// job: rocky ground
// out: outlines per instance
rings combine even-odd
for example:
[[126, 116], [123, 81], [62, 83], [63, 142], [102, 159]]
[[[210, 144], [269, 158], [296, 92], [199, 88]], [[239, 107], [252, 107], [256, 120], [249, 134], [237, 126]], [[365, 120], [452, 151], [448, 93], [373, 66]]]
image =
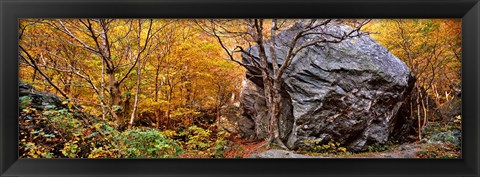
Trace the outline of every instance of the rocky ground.
[[285, 150], [272, 149], [268, 150], [262, 152], [254, 153], [248, 156], [248, 158], [420, 158], [418, 152], [424, 152], [429, 146], [428, 144], [420, 143], [413, 143], [411, 144], [404, 144], [397, 147], [391, 150], [384, 151], [380, 152], [368, 152], [354, 153], [332, 154], [300, 154], [300, 152], [289, 151]]
[[395, 149], [390, 151], [378, 152], [369, 152], [354, 154], [324, 154], [320, 155], [314, 154], [300, 154], [296, 152], [292, 151], [273, 149], [249, 155], [248, 158], [417, 158], [417, 153], [422, 150], [422, 144], [405, 144]]

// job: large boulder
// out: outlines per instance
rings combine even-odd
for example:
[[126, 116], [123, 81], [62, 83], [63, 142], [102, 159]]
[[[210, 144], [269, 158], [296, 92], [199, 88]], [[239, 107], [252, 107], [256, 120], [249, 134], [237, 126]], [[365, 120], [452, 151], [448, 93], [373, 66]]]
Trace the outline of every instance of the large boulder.
[[[282, 138], [289, 148], [308, 148], [307, 140], [319, 143], [337, 142], [352, 150], [364, 150], [369, 144], [381, 144], [387, 142], [397, 127], [401, 128], [406, 126], [394, 126], [398, 122], [405, 123], [409, 115], [405, 103], [413, 84], [413, 78], [409, 69], [404, 63], [367, 35], [363, 35], [337, 43], [325, 43], [312, 46], [304, 49], [299, 52], [283, 76], [282, 91], [282, 112], [280, 118], [280, 132]], [[242, 130], [245, 136], [261, 138], [266, 137], [268, 115], [263, 92], [263, 83], [256, 68], [247, 68], [247, 79], [244, 83], [241, 96], [242, 118], [239, 125], [245, 125]], [[280, 32], [277, 36], [277, 45], [275, 46], [278, 60], [281, 64], [288, 49], [284, 44], [289, 44], [296, 33], [302, 29], [302, 25], [296, 24], [290, 29]], [[345, 25], [333, 23], [321, 28], [318, 32], [340, 35], [352, 29]], [[329, 37], [324, 35], [309, 35], [300, 40], [297, 46], [310, 41]], [[258, 57], [258, 45], [246, 49], [253, 55]], [[249, 56], [243, 55], [244, 63], [259, 62], [255, 60], [251, 61]], [[270, 63], [270, 54], [267, 49], [267, 54]], [[267, 41], [265, 45], [270, 45]]]

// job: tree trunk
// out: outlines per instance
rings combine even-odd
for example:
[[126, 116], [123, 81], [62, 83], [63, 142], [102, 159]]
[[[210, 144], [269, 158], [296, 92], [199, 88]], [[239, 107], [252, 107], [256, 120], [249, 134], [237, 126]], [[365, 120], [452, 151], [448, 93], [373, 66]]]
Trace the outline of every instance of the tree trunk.
[[169, 81], [169, 88], [170, 88], [168, 92], [167, 103], [168, 103], [167, 108], [166, 116], [167, 120], [167, 127], [170, 127], [171, 117], [172, 102], [173, 98], [172, 100], [173, 94], [173, 87]]
[[34, 70], [34, 72], [32, 78], [32, 83], [35, 83], [36, 76], [37, 74], [37, 70]]
[[159, 86], [159, 77], [160, 65], [158, 64], [156, 68], [155, 75], [155, 93], [154, 98], [156, 102], [158, 102], [158, 98]]
[[[270, 146], [276, 144], [282, 148], [287, 149], [279, 137], [278, 122], [279, 117], [280, 99], [280, 81], [276, 79], [272, 79], [272, 77], [276, 78], [275, 75], [275, 71], [273, 71], [274, 75], [270, 75], [269, 69], [266, 52], [263, 41], [263, 36], [262, 32], [263, 28], [263, 22], [264, 21], [260, 20], [256, 22], [257, 36], [256, 42], [259, 48], [259, 54], [262, 78], [264, 85], [264, 89], [266, 104], [268, 108], [269, 118], [269, 132], [268, 142]], [[276, 66], [273, 70], [279, 70]]]
[[270, 107], [270, 112], [269, 131], [269, 139], [270, 143], [275, 143], [281, 147], [282, 148], [287, 149], [283, 142], [282, 142], [280, 138], [279, 127], [280, 110], [281, 106], [280, 81], [276, 80], [273, 85], [272, 104]]
[[416, 99], [417, 111], [418, 133], [419, 140], [423, 139], [422, 138], [422, 134], [421, 136], [422, 130], [421, 130], [422, 128], [421, 123], [420, 106], [420, 100], [419, 100], [421, 96], [420, 88], [418, 86], [417, 88], [417, 97]]
[[160, 126], [160, 117], [158, 111], [158, 110], [153, 111], [155, 112], [155, 119], [156, 123], [155, 127], [158, 129]]
[[[157, 64], [156, 70], [155, 73], [155, 93], [154, 98], [156, 103], [158, 103], [159, 84], [159, 76], [160, 68], [160, 64]], [[157, 108], [156, 106], [154, 113], [155, 111], [156, 128], [158, 129], [160, 127], [160, 123], [159, 108], [160, 110], [159, 105]]]
[[141, 71], [141, 62], [140, 60], [137, 66], [137, 77], [136, 90], [134, 102], [133, 109], [131, 115], [131, 117], [129, 123], [129, 129], [132, 128], [134, 120], [135, 119], [138, 105], [138, 97], [140, 90]]
[[[422, 100], [421, 102], [424, 114], [424, 116], [423, 125], [422, 125], [423, 127], [426, 126], [428, 120], [426, 119], [428, 119], [427, 115], [428, 111], [428, 103], [426, 108], [425, 103], [423, 99]], [[426, 99], [428, 102], [428, 96], [427, 94]]]
[[116, 121], [119, 127], [122, 123], [123, 125], [123, 120], [121, 116], [120, 117], [121, 112], [121, 108], [119, 108], [121, 105], [121, 95], [119, 85], [117, 81], [115, 79], [114, 72], [112, 71], [107, 71], [108, 76], [109, 78], [111, 103], [110, 107], [112, 116]]
[[100, 95], [101, 93], [100, 97], [101, 101], [100, 105], [101, 103], [102, 113], [102, 120], [105, 120], [106, 114], [105, 105], [102, 103], [104, 103], [105, 87], [105, 77], [104, 79], [105, 71], [105, 62], [106, 61], [102, 60], [102, 64], [101, 81], [101, 90]]
[[221, 87], [218, 83], [217, 86], [217, 90], [216, 111], [217, 127], [220, 127], [220, 115], [221, 117], [220, 113], [221, 97], [220, 93], [221, 91]]
[[[279, 134], [279, 128], [278, 128], [280, 108], [280, 89], [278, 81], [272, 85], [272, 80], [269, 75], [267, 68], [262, 71], [262, 76], [264, 84], [264, 89], [266, 104], [268, 108], [269, 118], [269, 132], [268, 143], [271, 145], [276, 144], [282, 148], [286, 149], [286, 147], [280, 139]], [[262, 59], [262, 65], [267, 63], [266, 57], [264, 51], [260, 50], [260, 55]]]

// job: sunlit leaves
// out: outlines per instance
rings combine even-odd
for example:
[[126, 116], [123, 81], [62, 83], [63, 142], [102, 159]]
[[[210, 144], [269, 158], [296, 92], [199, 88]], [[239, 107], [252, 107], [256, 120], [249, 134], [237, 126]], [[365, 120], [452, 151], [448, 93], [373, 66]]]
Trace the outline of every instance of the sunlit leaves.
[[397, 19], [393, 20], [375, 20], [363, 29], [372, 33], [371, 36], [385, 47], [396, 56], [406, 63], [415, 76], [419, 85], [425, 89], [432, 96], [436, 98], [441, 103], [448, 101], [448, 94], [452, 95], [455, 89], [460, 89], [461, 43], [461, 24], [460, 20], [454, 19]]

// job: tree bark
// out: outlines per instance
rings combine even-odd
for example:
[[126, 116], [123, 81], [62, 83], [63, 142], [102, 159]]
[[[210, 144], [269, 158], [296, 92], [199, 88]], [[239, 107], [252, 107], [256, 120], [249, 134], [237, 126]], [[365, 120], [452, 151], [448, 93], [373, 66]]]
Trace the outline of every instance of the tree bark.
[[420, 141], [422, 138], [422, 128], [421, 123], [420, 106], [420, 99], [419, 101], [421, 94], [421, 92], [419, 87], [417, 85], [417, 96], [416, 101], [417, 109], [418, 131], [418, 137]]
[[257, 32], [257, 39], [256, 41], [258, 45], [259, 49], [260, 67], [261, 65], [262, 78], [264, 85], [264, 89], [266, 104], [269, 110], [269, 136], [268, 141], [270, 145], [276, 144], [282, 148], [286, 149], [286, 147], [280, 139], [279, 134], [278, 124], [280, 103], [279, 86], [280, 82], [276, 79], [272, 79], [271, 74], [270, 76], [269, 70], [266, 52], [263, 39], [262, 30], [263, 23], [262, 20], [255, 20], [255, 24]]
[[135, 119], [138, 105], [138, 97], [140, 90], [141, 71], [141, 60], [138, 64], [137, 69], [137, 76], [136, 91], [135, 95], [133, 108], [131, 116], [129, 123], [129, 128], [132, 128], [134, 120]]
[[273, 93], [272, 97], [273, 102], [271, 107], [272, 109], [271, 111], [272, 117], [270, 118], [269, 127], [270, 136], [269, 139], [271, 143], [275, 143], [281, 147], [282, 148], [287, 149], [283, 142], [282, 142], [280, 138], [279, 127], [280, 120], [279, 122], [280, 115], [281, 101], [281, 95], [280, 91], [281, 87], [281, 83], [280, 80], [275, 80], [272, 88], [274, 92]]
[[425, 98], [427, 102], [427, 105], [425, 105], [425, 103], [423, 99], [422, 100], [421, 102], [424, 114], [423, 127], [426, 126], [426, 125], [428, 121], [427, 119], [428, 119], [427, 115], [428, 111], [428, 95], [426, 95]]
[[123, 120], [121, 116], [121, 109], [122, 111], [121, 104], [121, 94], [118, 82], [115, 79], [115, 73], [112, 71], [107, 70], [107, 73], [109, 82], [110, 96], [111, 100], [110, 105], [111, 112], [113, 119], [115, 119], [117, 124], [119, 125], [123, 124]]
[[100, 95], [101, 93], [100, 97], [101, 101], [100, 105], [101, 103], [102, 113], [102, 120], [105, 120], [106, 114], [105, 105], [104, 105], [102, 100], [104, 100], [105, 90], [105, 77], [104, 79], [105, 71], [105, 62], [106, 61], [102, 60], [102, 65], [101, 82], [101, 90]]

